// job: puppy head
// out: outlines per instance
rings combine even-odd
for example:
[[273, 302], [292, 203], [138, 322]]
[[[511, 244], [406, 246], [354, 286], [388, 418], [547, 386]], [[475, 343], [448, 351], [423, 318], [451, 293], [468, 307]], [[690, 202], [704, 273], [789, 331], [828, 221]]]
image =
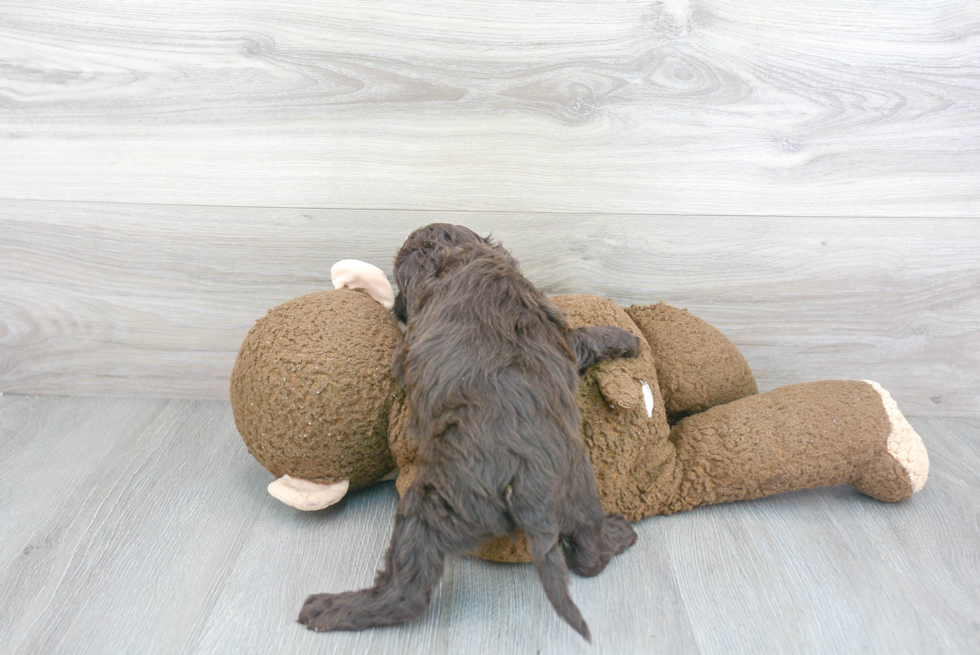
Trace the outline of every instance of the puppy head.
[[406, 240], [396, 256], [394, 267], [394, 278], [399, 289], [394, 305], [394, 312], [397, 319], [406, 324], [409, 314], [417, 310], [424, 297], [424, 292], [431, 281], [438, 277], [451, 263], [454, 254], [465, 248], [491, 245], [490, 239], [481, 237], [469, 228], [445, 223], [435, 223], [416, 229]]

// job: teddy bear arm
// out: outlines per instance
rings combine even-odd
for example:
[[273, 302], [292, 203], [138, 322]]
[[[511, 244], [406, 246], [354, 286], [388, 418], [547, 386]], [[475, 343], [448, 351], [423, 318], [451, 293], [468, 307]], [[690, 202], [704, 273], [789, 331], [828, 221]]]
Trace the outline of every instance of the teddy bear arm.
[[588, 448], [596, 479], [597, 488], [605, 510], [610, 513], [619, 513], [634, 521], [657, 511], [672, 495], [679, 483], [674, 446], [669, 440], [669, 428], [653, 355], [639, 328], [626, 313], [612, 301], [592, 296], [560, 296], [553, 300], [569, 315], [569, 325], [573, 328], [614, 326], [635, 336], [639, 342], [638, 356], [603, 361], [585, 371], [579, 385], [578, 404], [582, 416], [581, 435]]

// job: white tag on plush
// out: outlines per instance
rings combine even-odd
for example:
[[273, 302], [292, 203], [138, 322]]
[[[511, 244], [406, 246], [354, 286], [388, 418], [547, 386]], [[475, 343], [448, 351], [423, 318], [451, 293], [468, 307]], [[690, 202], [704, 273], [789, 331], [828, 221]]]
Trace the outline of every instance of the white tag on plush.
[[641, 384], [641, 389], [648, 417], [652, 417], [654, 406], [654, 398], [651, 389], [647, 383], [643, 382]]

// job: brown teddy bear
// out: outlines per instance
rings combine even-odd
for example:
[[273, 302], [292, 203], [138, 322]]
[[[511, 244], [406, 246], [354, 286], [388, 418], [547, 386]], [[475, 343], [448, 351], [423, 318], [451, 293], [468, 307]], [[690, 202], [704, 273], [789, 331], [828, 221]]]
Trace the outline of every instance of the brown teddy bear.
[[[605, 511], [622, 513], [632, 521], [709, 504], [755, 498], [785, 491], [847, 483], [875, 499], [899, 502], [921, 489], [928, 475], [928, 457], [922, 442], [886, 391], [874, 382], [830, 381], [791, 385], [760, 395], [745, 359], [719, 331], [687, 312], [662, 303], [623, 309], [609, 300], [585, 294], [553, 298], [568, 313], [571, 326], [615, 324], [641, 337], [640, 357], [603, 362], [584, 374], [580, 386], [581, 434], [589, 449]], [[338, 501], [346, 492], [375, 482], [399, 466], [397, 488], [403, 493], [414, 477], [417, 449], [406, 437], [407, 414], [403, 395], [391, 377], [390, 361], [401, 335], [396, 322], [381, 303], [390, 303], [391, 289], [379, 268], [347, 259], [332, 270], [336, 290], [305, 295], [274, 308], [251, 329], [242, 346], [232, 374], [231, 397], [237, 427], [253, 456], [277, 478], [269, 487], [273, 496], [299, 509], [320, 509]], [[520, 535], [501, 537], [485, 544], [476, 555], [497, 561], [531, 561]]]

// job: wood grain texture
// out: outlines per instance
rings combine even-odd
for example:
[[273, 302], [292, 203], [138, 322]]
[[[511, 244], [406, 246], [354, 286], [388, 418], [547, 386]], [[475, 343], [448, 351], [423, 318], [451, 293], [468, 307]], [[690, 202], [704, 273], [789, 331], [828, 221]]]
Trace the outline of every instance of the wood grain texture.
[[[227, 562], [236, 558], [260, 505], [254, 501], [263, 490], [258, 480], [244, 490], [232, 482], [249, 472], [229, 466], [228, 448], [236, 434], [225, 404], [119, 400], [112, 401], [60, 399], [53, 404], [84, 419], [77, 429], [51, 423], [47, 413], [32, 439], [32, 446], [58, 458], [62, 440], [101, 452], [102, 457], [79, 460], [74, 475], [84, 479], [61, 498], [27, 494], [13, 501], [13, 516], [29, 515], [39, 522], [27, 539], [22, 533], [10, 536], [19, 552], [4, 562], [0, 587], [0, 614], [6, 625], [0, 636], [0, 652], [175, 652], [202, 625], [215, 601], [212, 591], [228, 574]], [[3, 491], [15, 491], [11, 473], [22, 478], [26, 489], [44, 488], [52, 477], [59, 484], [61, 472], [42, 459], [24, 470], [18, 460], [4, 460]], [[4, 397], [3, 415], [27, 405], [39, 416], [38, 400]], [[95, 427], [109, 418], [122, 426], [123, 438]], [[137, 421], [128, 417], [137, 411]]]
[[0, 21], [0, 198], [296, 207], [834, 216], [976, 216], [980, 208], [980, 5], [971, 0], [877, 4], [855, 0], [818, 4], [801, 0], [661, 0], [473, 1], [330, 1], [170, 3], [48, 0], [4, 2]]
[[[7, 397], [0, 406], [0, 460], [4, 461], [0, 497], [0, 564], [4, 565], [21, 555], [36, 560], [47, 549], [61, 542], [69, 521], [51, 523], [49, 511], [61, 512], [70, 522], [75, 520], [79, 504], [84, 503], [90, 491], [91, 477], [111, 451], [160, 413], [166, 401], [113, 401], [111, 413], [80, 412], [77, 405], [55, 397], [30, 399]], [[32, 504], [46, 509], [39, 512], [23, 511]], [[0, 635], [8, 633], [7, 626], [0, 626]]]
[[[637, 525], [639, 542], [595, 579], [572, 578], [570, 591], [591, 625], [595, 643], [590, 647], [554, 615], [530, 566], [497, 565], [466, 558], [452, 558], [428, 613], [409, 625], [356, 633], [312, 634], [294, 622], [307, 593], [348, 589], [368, 584], [387, 544], [397, 496], [390, 482], [362, 490], [325, 512], [301, 513], [273, 501], [263, 488], [272, 477], [249, 456], [236, 433], [228, 403], [94, 398], [38, 398], [0, 396], [0, 502], [5, 519], [0, 527], [0, 654], [118, 652], [161, 653], [489, 653], [792, 653], [974, 653], [980, 646], [980, 597], [974, 584], [980, 558], [980, 423], [976, 419], [912, 418], [930, 451], [933, 472], [924, 491], [902, 504], [877, 503], [846, 487], [806, 491], [645, 520]], [[20, 487], [52, 490], [44, 493], [17, 493]]]
[[774, 217], [672, 217], [544, 214], [385, 212], [194, 207], [2, 201], [0, 211], [0, 392], [226, 398], [231, 367], [246, 330], [270, 308], [298, 295], [330, 287], [329, 266], [349, 256], [376, 263], [390, 273], [392, 255], [410, 230], [435, 219], [465, 224], [485, 234], [492, 230], [522, 263], [525, 274], [549, 294], [596, 292], [622, 304], [666, 302], [686, 308], [720, 328], [744, 353], [764, 390], [797, 382], [825, 379], [874, 379], [891, 391], [907, 414], [980, 415], [980, 221], [965, 219], [809, 219]]
[[785, 494], [753, 502], [715, 506], [671, 517], [667, 549], [684, 592], [685, 605], [702, 652], [857, 653], [968, 653], [980, 648], [980, 622], [977, 618], [980, 598], [972, 571], [980, 564], [980, 549], [965, 542], [980, 536], [980, 477], [970, 468], [980, 455], [980, 425], [975, 421], [911, 419], [928, 447], [931, 463], [930, 478], [923, 492], [909, 501], [888, 506], [861, 495], [847, 486]]

